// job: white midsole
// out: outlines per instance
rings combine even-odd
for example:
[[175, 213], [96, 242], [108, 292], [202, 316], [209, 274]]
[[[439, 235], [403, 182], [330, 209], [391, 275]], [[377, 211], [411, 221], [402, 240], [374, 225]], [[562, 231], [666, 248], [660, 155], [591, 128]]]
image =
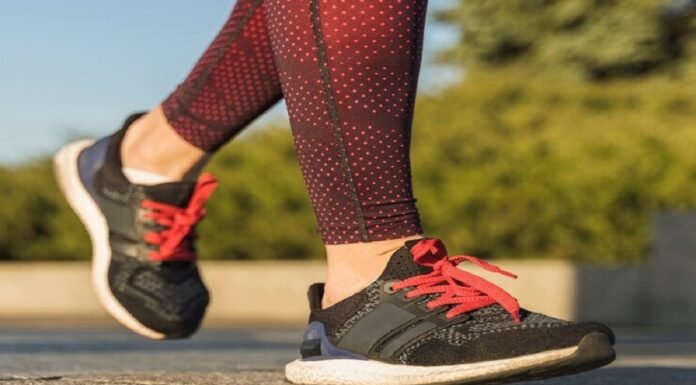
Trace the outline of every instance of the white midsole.
[[134, 318], [117, 300], [111, 291], [108, 281], [108, 273], [111, 257], [111, 252], [109, 244], [109, 233], [107, 223], [99, 208], [81, 182], [78, 172], [78, 156], [86, 148], [95, 143], [89, 139], [68, 144], [54, 156], [54, 168], [57, 181], [69, 204], [76, 213], [88, 231], [91, 241], [93, 250], [92, 263], [92, 281], [97, 297], [108, 313], [127, 328], [139, 334], [152, 339], [164, 339], [166, 336], [147, 327]]
[[424, 385], [447, 384], [484, 377], [494, 374], [501, 374], [521, 369], [545, 364], [566, 358], [574, 354], [578, 350], [578, 346], [543, 352], [514, 358], [467, 364], [439, 366], [416, 366], [384, 363], [372, 360], [342, 359], [314, 360], [305, 360], [299, 359], [286, 365], [285, 370], [286, 377], [291, 383], [307, 385]]

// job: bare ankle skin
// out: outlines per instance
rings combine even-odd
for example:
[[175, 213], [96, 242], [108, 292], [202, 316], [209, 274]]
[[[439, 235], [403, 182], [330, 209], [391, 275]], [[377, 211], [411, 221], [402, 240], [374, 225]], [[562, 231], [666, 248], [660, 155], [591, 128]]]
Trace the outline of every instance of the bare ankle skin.
[[133, 123], [126, 133], [122, 144], [121, 153], [123, 167], [132, 168], [165, 176], [175, 180], [195, 180], [209, 158], [208, 154], [189, 143], [179, 136], [169, 124], [161, 108], [157, 107]]
[[383, 271], [393, 253], [404, 245], [407, 240], [424, 238], [421, 234], [397, 239], [362, 243], [356, 243], [341, 245], [326, 245], [327, 259], [327, 276], [324, 295], [322, 302], [323, 308], [327, 308], [356, 293], [363, 289], [379, 277]]

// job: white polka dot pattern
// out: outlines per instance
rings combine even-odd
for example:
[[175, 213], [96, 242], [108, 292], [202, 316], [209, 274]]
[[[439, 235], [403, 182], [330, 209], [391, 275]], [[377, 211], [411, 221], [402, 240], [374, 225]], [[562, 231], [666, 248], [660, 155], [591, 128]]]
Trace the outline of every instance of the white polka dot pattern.
[[187, 78], [163, 104], [164, 112], [174, 129], [187, 141], [206, 151], [215, 151], [282, 96], [286, 99], [299, 161], [319, 224], [319, 232], [327, 244], [362, 242], [397, 238], [422, 232], [412, 191], [409, 149], [413, 106], [419, 70], [426, 0], [239, 0], [228, 22]]
[[290, 115], [299, 160], [325, 243], [334, 244], [395, 238], [422, 232], [412, 192], [409, 153], [411, 123], [419, 66], [426, 0], [266, 0], [269, 31], [279, 73]]
[[199, 148], [212, 152], [230, 140], [250, 122], [278, 101], [282, 95], [266, 28], [266, 19], [262, 0], [239, 0], [236, 5], [228, 21], [203, 55], [185, 81], [161, 104], [169, 122], [182, 137]]

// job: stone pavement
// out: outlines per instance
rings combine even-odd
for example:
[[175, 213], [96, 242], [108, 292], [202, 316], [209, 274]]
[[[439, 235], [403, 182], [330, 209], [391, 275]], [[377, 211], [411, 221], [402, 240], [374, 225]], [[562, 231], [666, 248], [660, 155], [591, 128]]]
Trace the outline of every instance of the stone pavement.
[[[115, 327], [82, 328], [0, 327], [0, 385], [21, 384], [61, 385], [94, 384], [202, 385], [223, 384], [253, 385], [260, 384], [285, 384], [282, 371], [283, 364], [297, 357], [297, 341], [302, 331], [295, 329], [205, 329], [191, 340], [158, 342], [148, 341]], [[696, 385], [696, 332], [656, 331], [619, 331], [619, 360], [607, 368], [577, 376], [532, 383], [542, 385]]]

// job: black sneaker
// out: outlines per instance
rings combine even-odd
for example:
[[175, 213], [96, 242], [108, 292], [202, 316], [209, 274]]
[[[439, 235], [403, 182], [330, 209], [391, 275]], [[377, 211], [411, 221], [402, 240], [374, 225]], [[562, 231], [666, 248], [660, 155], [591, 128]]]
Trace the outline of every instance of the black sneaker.
[[151, 186], [132, 185], [122, 173], [120, 150], [122, 140], [127, 128], [142, 115], [134, 115], [126, 120], [122, 129], [113, 135], [96, 141], [80, 141], [67, 145], [54, 158], [56, 178], [64, 195], [85, 226], [91, 238], [93, 249], [92, 277], [97, 296], [104, 307], [116, 320], [134, 332], [153, 339], [184, 338], [197, 331], [209, 302], [209, 294], [200, 276], [195, 260], [194, 227], [205, 214], [203, 205], [218, 184], [210, 174], [203, 175], [197, 183], [169, 183]]
[[516, 299], [485, 279], [457, 268], [457, 264], [467, 260], [495, 273], [513, 275], [475, 258], [466, 256], [448, 257], [443, 244], [437, 239], [410, 241], [394, 254], [380, 278], [360, 292], [326, 309], [321, 308], [323, 284], [314, 284], [309, 291], [311, 315], [301, 348], [302, 357], [286, 366], [286, 379], [297, 384], [376, 384], [496, 384], [541, 379], [589, 370], [608, 364], [615, 358], [613, 332], [604, 325], [593, 323], [576, 323], [557, 319], [520, 309]]

